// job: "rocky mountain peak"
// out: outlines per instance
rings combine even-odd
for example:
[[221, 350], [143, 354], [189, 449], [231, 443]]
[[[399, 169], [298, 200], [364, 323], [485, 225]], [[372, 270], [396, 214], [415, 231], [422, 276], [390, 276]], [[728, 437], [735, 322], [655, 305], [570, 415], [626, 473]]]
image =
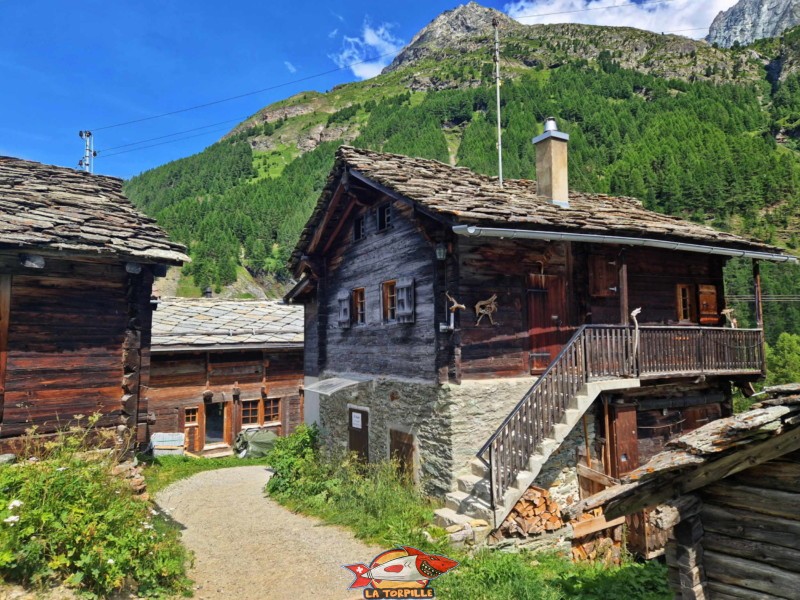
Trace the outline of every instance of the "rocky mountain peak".
[[780, 35], [786, 30], [800, 24], [800, 0], [740, 0], [737, 4], [725, 11], [719, 13], [712, 23], [707, 39], [711, 44], [715, 43], [723, 47], [731, 47], [737, 42], [744, 46], [758, 39], [776, 37]]
[[472, 1], [441, 14], [419, 32], [383, 72], [393, 71], [408, 63], [436, 55], [438, 50], [451, 49], [472, 50], [471, 44], [466, 48], [464, 44], [478, 36], [491, 34], [493, 19], [498, 19], [501, 30], [521, 27], [521, 25], [500, 11], [482, 6]]

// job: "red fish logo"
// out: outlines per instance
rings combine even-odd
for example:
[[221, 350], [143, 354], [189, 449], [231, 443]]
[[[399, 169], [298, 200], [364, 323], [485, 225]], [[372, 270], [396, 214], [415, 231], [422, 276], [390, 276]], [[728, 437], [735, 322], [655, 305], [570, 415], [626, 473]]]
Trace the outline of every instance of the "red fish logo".
[[[349, 589], [364, 588], [364, 598], [434, 598], [433, 590], [428, 587], [430, 581], [455, 568], [459, 562], [440, 555], [427, 554], [412, 547], [403, 546], [380, 554], [371, 561], [370, 565], [358, 564], [343, 566], [356, 576]], [[387, 590], [406, 590], [401, 594]]]

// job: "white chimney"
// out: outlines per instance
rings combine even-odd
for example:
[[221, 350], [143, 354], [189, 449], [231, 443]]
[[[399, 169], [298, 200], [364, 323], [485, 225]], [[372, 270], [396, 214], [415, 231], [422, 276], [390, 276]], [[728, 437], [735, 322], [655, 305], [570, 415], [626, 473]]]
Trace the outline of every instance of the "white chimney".
[[568, 145], [569, 135], [558, 130], [555, 118], [551, 117], [546, 119], [543, 134], [533, 139], [536, 151], [537, 194], [548, 198], [553, 204], [563, 207], [569, 207], [568, 186]]

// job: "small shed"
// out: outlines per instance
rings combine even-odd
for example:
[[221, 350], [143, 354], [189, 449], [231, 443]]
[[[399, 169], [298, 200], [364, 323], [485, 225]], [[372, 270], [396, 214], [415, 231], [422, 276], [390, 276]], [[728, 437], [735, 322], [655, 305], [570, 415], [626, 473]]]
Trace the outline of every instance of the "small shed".
[[151, 431], [184, 433], [186, 450], [199, 453], [228, 453], [238, 433], [244, 429], [259, 428], [269, 429], [279, 435], [289, 435], [303, 419], [302, 387], [303, 375], [303, 309], [276, 301], [166, 298], [160, 300], [154, 316], [152, 368], [149, 394], [154, 421]]
[[654, 521], [663, 529], [671, 531], [666, 551], [671, 586], [677, 599], [796, 599], [800, 588], [800, 384], [767, 388], [768, 398], [744, 413], [713, 422], [669, 443], [668, 449], [624, 478], [621, 484], [585, 500], [574, 511], [603, 507], [607, 518], [631, 515], [647, 508], [654, 508]]
[[100, 425], [139, 425], [139, 435], [146, 434], [147, 399], [142, 392], [147, 384], [152, 306], [150, 300], [153, 278], [164, 273], [167, 265], [179, 265], [188, 260], [181, 245], [171, 242], [155, 221], [138, 212], [122, 193], [122, 180], [8, 157], [0, 157], [0, 449], [14, 451], [15, 439], [31, 427], [45, 434], [70, 425], [77, 415], [101, 414]]

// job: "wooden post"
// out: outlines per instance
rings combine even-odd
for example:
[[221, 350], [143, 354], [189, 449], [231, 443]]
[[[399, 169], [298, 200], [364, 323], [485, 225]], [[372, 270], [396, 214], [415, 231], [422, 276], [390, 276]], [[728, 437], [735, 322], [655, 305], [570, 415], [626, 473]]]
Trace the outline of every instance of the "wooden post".
[[757, 260], [753, 260], [753, 276], [754, 288], [755, 308], [757, 327], [761, 331], [762, 353], [762, 373], [766, 376], [766, 339], [764, 334], [763, 303], [761, 282], [760, 269], [760, 264]]
[[629, 321], [629, 296], [628, 273], [628, 269], [625, 252], [624, 250], [618, 255], [619, 279], [619, 292], [620, 314], [620, 323], [623, 325], [627, 325]]
[[7, 363], [8, 345], [8, 337], [10, 313], [11, 287], [11, 275], [0, 275], [0, 424], [2, 423], [3, 415]]

